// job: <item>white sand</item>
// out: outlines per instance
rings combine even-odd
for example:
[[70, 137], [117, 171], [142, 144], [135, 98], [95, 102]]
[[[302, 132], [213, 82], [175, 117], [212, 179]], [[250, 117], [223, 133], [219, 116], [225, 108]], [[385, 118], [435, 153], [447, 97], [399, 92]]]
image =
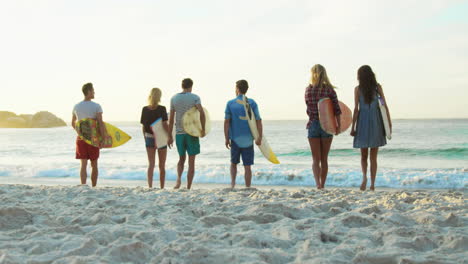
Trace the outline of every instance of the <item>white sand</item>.
[[219, 263], [223, 264], [232, 263], [468, 263], [468, 213], [464, 191], [435, 191], [429, 190], [361, 192], [349, 189], [329, 189], [325, 191], [307, 190], [272, 190], [238, 189], [234, 191], [224, 189], [178, 190], [150, 190], [146, 188], [102, 187], [94, 189], [86, 186], [48, 186], [0, 185], [0, 263]]

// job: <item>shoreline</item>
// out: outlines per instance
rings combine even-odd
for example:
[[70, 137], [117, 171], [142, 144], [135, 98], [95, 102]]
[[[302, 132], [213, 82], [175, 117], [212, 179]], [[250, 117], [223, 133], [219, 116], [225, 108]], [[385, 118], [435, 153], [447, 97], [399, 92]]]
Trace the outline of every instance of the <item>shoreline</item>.
[[[10, 176], [3, 176], [0, 185], [11, 185], [50, 186], [81, 186], [79, 177], [73, 178], [51, 178], [45, 177], [23, 178], [14, 178]], [[140, 187], [149, 189], [146, 180], [135, 180], [113, 179], [98, 179], [97, 188], [102, 187]], [[316, 190], [315, 185], [255, 185], [253, 182], [251, 188], [262, 190], [286, 190], [290, 191], [305, 190]], [[376, 191], [456, 191], [467, 192], [468, 189], [464, 187], [456, 188], [419, 188], [385, 187], [376, 186]], [[198, 183], [195, 181], [192, 185], [192, 190], [204, 190], [209, 189], [209, 190], [230, 188], [230, 183]], [[326, 190], [334, 189], [357, 190], [359, 191], [359, 186], [326, 186]], [[173, 186], [175, 186], [175, 181], [171, 180], [166, 180], [165, 185], [165, 190], [173, 190]], [[152, 190], [160, 190], [159, 185], [159, 181], [154, 181]], [[241, 184], [236, 184], [235, 189], [246, 189], [245, 185]], [[183, 179], [181, 189], [186, 189], [186, 182], [184, 177]], [[91, 187], [91, 181], [89, 176], [86, 184]], [[371, 192], [368, 187], [365, 192]], [[28, 179], [28, 183], [24, 181]]]

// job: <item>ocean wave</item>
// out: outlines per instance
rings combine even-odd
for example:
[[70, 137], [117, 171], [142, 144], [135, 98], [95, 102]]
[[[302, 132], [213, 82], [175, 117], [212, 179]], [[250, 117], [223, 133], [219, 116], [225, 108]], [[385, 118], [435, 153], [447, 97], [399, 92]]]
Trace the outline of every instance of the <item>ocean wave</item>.
[[[379, 151], [380, 155], [392, 156], [405, 157], [429, 157], [451, 159], [462, 159], [468, 156], [468, 148], [448, 148], [432, 149], [398, 148], [380, 148]], [[331, 149], [329, 155], [332, 156], [344, 157], [351, 156], [359, 156], [360, 152], [359, 149], [348, 148], [350, 149]], [[310, 150], [297, 150], [297, 151], [282, 153], [278, 153], [277, 156], [290, 157], [299, 157], [310, 156], [311, 154]]]
[[[440, 188], [455, 189], [468, 187], [468, 172], [467, 168], [444, 169], [431, 169], [417, 168], [407, 169], [379, 168], [376, 185], [381, 187], [404, 188]], [[253, 170], [253, 177], [252, 181], [254, 185], [272, 185], [311, 186], [315, 185], [311, 169], [303, 167], [293, 167], [285, 165], [275, 166], [256, 166]], [[46, 168], [42, 169], [38, 168], [34, 170], [22, 169], [6, 170], [0, 171], [0, 176], [4, 176], [8, 177], [12, 176], [24, 178], [26, 184], [29, 177], [40, 178], [76, 178], [77, 182], [79, 181], [79, 167], [67, 167], [53, 169]], [[194, 183], [211, 183], [230, 184], [230, 178], [229, 165], [201, 165], [196, 168], [196, 172]], [[327, 185], [339, 187], [358, 187], [361, 181], [362, 175], [360, 168], [335, 168], [329, 168], [329, 174], [327, 180]], [[99, 179], [126, 180], [146, 180], [146, 166], [133, 166], [125, 168], [118, 168], [110, 166], [101, 166]], [[176, 168], [166, 168], [166, 180], [176, 180]], [[244, 185], [243, 169], [240, 165], [238, 171], [237, 184]], [[157, 168], [154, 174], [155, 182], [160, 177]], [[182, 177], [186, 181], [186, 171]]]

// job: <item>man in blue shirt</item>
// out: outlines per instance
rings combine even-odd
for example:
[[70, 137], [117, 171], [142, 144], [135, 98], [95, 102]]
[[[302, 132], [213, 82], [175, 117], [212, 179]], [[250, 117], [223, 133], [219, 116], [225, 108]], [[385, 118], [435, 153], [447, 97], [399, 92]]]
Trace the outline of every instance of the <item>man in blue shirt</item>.
[[[254, 163], [254, 154], [253, 137], [248, 122], [246, 118], [247, 114], [244, 105], [240, 103], [248, 90], [248, 82], [245, 80], [240, 80], [236, 82], [236, 98], [227, 102], [225, 113], [225, 120], [224, 124], [225, 142], [226, 147], [231, 150], [231, 165], [230, 169], [231, 179], [231, 188], [235, 188], [235, 181], [237, 173], [237, 166], [240, 162], [240, 156], [242, 158], [245, 174], [245, 181], [246, 187], [250, 187], [252, 174], [251, 167]], [[257, 145], [261, 145], [262, 135], [262, 123], [257, 104], [254, 100], [249, 98], [248, 102], [254, 114], [259, 135], [255, 142]]]

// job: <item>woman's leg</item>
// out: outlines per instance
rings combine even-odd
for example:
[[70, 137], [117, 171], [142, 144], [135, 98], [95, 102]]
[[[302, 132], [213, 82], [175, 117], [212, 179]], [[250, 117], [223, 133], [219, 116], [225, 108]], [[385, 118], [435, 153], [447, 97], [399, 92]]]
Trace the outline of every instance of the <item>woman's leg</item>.
[[320, 178], [321, 170], [320, 166], [321, 156], [321, 142], [320, 138], [308, 138], [309, 143], [312, 154], [313, 163], [312, 164], [312, 169], [314, 176], [317, 189], [321, 188]]
[[367, 161], [368, 157], [368, 148], [361, 148], [361, 166], [363, 178], [362, 177], [362, 182], [360, 188], [362, 191], [366, 190], [367, 180], [367, 169], [368, 165]]
[[158, 149], [158, 155], [160, 179], [160, 188], [163, 189], [164, 189], [165, 183], [165, 166], [167, 154], [167, 148], [163, 148], [165, 149]]
[[375, 190], [375, 182], [377, 170], [377, 157], [379, 148], [377, 147], [375, 148], [371, 148], [370, 155], [370, 165], [371, 181], [370, 190], [373, 191]]
[[155, 156], [156, 148], [154, 147], [146, 147], [146, 148], [148, 159], [149, 165], [148, 163], [147, 176], [148, 184], [149, 188], [152, 188], [153, 178], [154, 169], [155, 163]]
[[320, 174], [321, 180], [321, 188], [324, 189], [328, 171], [328, 156], [331, 146], [333, 139], [333, 137], [329, 137], [327, 138], [321, 138], [321, 161], [320, 159], [321, 165], [321, 170]]

